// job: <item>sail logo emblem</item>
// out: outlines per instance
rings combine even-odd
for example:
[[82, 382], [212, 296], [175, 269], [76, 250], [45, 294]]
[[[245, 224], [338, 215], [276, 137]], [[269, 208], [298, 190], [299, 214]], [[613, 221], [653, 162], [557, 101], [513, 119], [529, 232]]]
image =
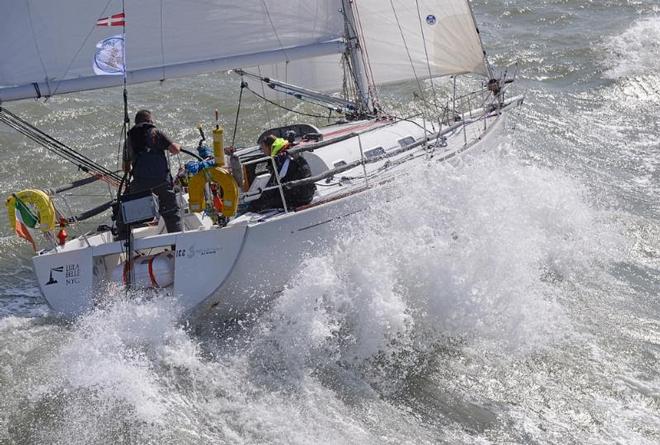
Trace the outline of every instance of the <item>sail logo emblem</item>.
[[430, 25], [435, 25], [437, 21], [436, 16], [431, 14], [429, 15], [427, 15], [426, 20], [427, 24]]
[[120, 75], [124, 74], [124, 38], [120, 35], [116, 35], [105, 39], [97, 43], [94, 59], [93, 68], [96, 75]]

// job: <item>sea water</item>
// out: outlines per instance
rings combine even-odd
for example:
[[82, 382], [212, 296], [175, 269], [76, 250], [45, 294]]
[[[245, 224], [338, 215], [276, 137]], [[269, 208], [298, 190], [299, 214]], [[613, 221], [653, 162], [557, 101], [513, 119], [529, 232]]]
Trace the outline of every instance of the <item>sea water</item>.
[[[375, 204], [369, 212], [345, 224], [343, 240], [322, 255], [307, 257], [277, 302], [266, 312], [223, 331], [194, 329], [180, 321], [181, 309], [168, 298], [127, 299], [121, 291], [109, 291], [110, 304], [69, 323], [50, 315], [30, 269], [30, 245], [12, 235], [4, 213], [0, 218], [0, 444], [205, 443], [619, 443], [652, 444], [660, 442], [660, 138], [660, 8], [655, 1], [476, 0], [473, 4], [490, 60], [500, 66], [519, 62], [516, 91], [526, 95], [525, 105], [508, 119], [508, 135], [489, 151], [426, 170], [402, 186], [408, 199]], [[116, 166], [121, 128], [121, 91], [109, 90], [6, 105], [9, 109], [108, 166]], [[129, 88], [131, 108], [151, 108], [159, 125], [188, 147], [196, 144], [196, 122], [211, 123], [213, 110], [219, 108], [230, 139], [238, 94], [237, 79], [219, 74]], [[74, 168], [6, 128], [0, 128], [1, 195], [24, 188], [56, 186], [77, 176]], [[236, 144], [251, 144], [262, 128], [295, 118], [248, 97], [240, 114]], [[413, 85], [386, 88], [382, 98], [393, 108], [414, 108]], [[100, 185], [68, 197], [85, 205], [106, 198], [107, 190]]]

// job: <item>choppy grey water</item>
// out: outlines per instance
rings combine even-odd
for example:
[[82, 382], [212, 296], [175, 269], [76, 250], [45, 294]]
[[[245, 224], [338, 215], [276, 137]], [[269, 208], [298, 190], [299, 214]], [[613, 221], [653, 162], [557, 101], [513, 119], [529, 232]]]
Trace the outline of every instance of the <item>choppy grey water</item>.
[[[275, 306], [257, 320], [229, 333], [193, 333], [178, 322], [179, 311], [170, 301], [121, 302], [67, 324], [50, 316], [30, 270], [30, 246], [12, 235], [3, 214], [0, 223], [0, 443], [35, 444], [156, 443], [660, 443], [660, 93], [660, 8], [655, 0], [475, 0], [474, 7], [491, 60], [499, 66], [520, 62], [518, 90], [527, 94], [526, 105], [511, 118], [512, 137], [496, 149], [443, 169], [430, 184], [410, 184], [417, 198], [393, 208], [383, 206], [347, 229], [346, 241], [327, 254], [309, 259]], [[121, 93], [113, 90], [10, 104], [9, 108], [61, 139], [111, 166], [115, 162], [121, 121]], [[219, 107], [228, 130], [232, 131], [238, 88], [237, 81], [221, 74], [130, 88], [132, 106], [152, 108], [163, 128], [192, 146], [197, 121], [209, 122], [214, 108]], [[48, 187], [76, 175], [72, 168], [5, 128], [0, 128], [1, 195], [29, 186]], [[246, 145], [276, 112], [251, 99], [242, 115], [238, 141]], [[412, 107], [411, 87], [388, 88], [386, 96], [392, 106]], [[81, 202], [92, 202], [96, 196], [80, 196]], [[104, 194], [102, 187], [88, 193]]]

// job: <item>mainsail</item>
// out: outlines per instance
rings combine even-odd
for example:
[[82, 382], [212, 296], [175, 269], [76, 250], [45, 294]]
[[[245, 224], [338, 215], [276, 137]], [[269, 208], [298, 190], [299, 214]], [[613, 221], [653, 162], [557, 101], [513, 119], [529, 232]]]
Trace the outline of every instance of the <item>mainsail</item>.
[[49, 0], [26, 0], [18, 2], [5, 2], [0, 24], [4, 38], [0, 42], [0, 101], [4, 101], [121, 85], [121, 77], [95, 75], [92, 64], [98, 42], [117, 33], [118, 29], [104, 24], [103, 19], [125, 11], [126, 32], [125, 39], [128, 84], [190, 75], [244, 66], [265, 64], [342, 52], [344, 28], [341, 0], [240, 0], [124, 0], [70, 0], [62, 3]]
[[[283, 73], [289, 82], [327, 91], [340, 89], [344, 72], [340, 62], [342, 53], [352, 46], [347, 38], [355, 34], [360, 42], [352, 51], [360, 51], [371, 84], [381, 84], [406, 80], [465, 73], [489, 75], [479, 35], [468, 0], [215, 0], [69, 0], [65, 2], [46, 0], [7, 2], [0, 18], [0, 27], [5, 38], [0, 41], [0, 102], [122, 85], [122, 76], [97, 75], [92, 64], [99, 43], [123, 30], [112, 25], [125, 23], [125, 65], [128, 84], [159, 80], [227, 69], [261, 66], [265, 73]], [[352, 15], [343, 12], [352, 7]]]

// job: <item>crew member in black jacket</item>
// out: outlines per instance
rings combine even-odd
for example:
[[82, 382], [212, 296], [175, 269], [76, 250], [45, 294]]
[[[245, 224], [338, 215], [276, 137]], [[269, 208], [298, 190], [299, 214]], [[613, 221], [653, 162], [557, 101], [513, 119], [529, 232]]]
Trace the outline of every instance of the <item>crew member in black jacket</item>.
[[129, 131], [124, 149], [123, 164], [124, 171], [131, 172], [133, 178], [128, 187], [127, 194], [133, 194], [149, 190], [157, 196], [159, 204], [159, 211], [164, 221], [168, 232], [178, 232], [182, 230], [181, 220], [166, 153], [168, 151], [173, 154], [179, 153], [181, 149], [180, 145], [174, 142], [163, 132], [154, 125], [151, 112], [147, 110], [139, 110], [135, 117], [135, 124]]
[[[260, 148], [265, 155], [273, 158], [282, 184], [292, 181], [311, 177], [311, 170], [306, 160], [299, 154], [291, 155], [288, 150], [292, 144], [284, 138], [278, 138], [274, 135], [268, 135], [260, 142]], [[284, 188], [284, 195], [286, 200], [287, 208], [291, 209], [305, 205], [312, 201], [316, 188], [313, 182], [290, 188]], [[248, 210], [255, 212], [272, 208], [284, 208], [279, 189], [275, 188], [262, 193], [258, 199], [250, 202]], [[268, 162], [268, 168], [271, 173], [271, 177], [267, 185], [269, 187], [277, 185], [277, 180], [274, 174], [272, 163]]]

